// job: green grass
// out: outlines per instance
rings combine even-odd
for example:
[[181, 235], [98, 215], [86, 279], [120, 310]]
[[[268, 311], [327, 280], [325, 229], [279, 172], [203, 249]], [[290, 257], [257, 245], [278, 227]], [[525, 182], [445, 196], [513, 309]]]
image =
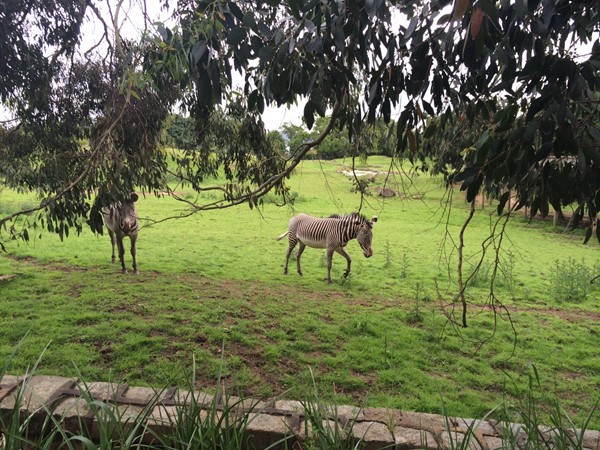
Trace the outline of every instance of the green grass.
[[[446, 221], [441, 209], [445, 196], [439, 180], [422, 176], [410, 188], [409, 193], [421, 198], [368, 198], [362, 213], [380, 217], [374, 229], [374, 256], [366, 260], [355, 241], [346, 248], [353, 259], [351, 278], [343, 280], [345, 261], [334, 254], [331, 287], [323, 281], [326, 275], [324, 251], [307, 249], [302, 258], [304, 277], [296, 275], [294, 261], [287, 276], [282, 273], [287, 243], [274, 241], [286, 229], [288, 218], [301, 211], [320, 216], [357, 210], [361, 198], [350, 192], [352, 183], [338, 171], [350, 161], [304, 162], [289, 181], [290, 190], [299, 194], [293, 209], [268, 203], [257, 212], [244, 206], [155, 223], [184, 211], [185, 206], [169, 198], [142, 197], [137, 206], [144, 223], [138, 241], [139, 276], [119, 274], [119, 267], [110, 264], [110, 239], [87, 231], [62, 241], [47, 232], [29, 242], [5, 241], [8, 252], [0, 256], [0, 275], [17, 275], [0, 281], [0, 366], [22, 341], [8, 373], [22, 373], [50, 342], [36, 373], [75, 376], [80, 373], [88, 380], [114, 380], [156, 386], [186, 383], [193, 354], [197, 360], [196, 385], [210, 390], [220, 370], [227, 382], [248, 396], [282, 396], [299, 399], [312, 389], [313, 375], [320, 391], [343, 403], [442, 413], [441, 395], [448, 415], [479, 417], [507, 399], [517, 399], [534, 364], [544, 385], [573, 417], [583, 421], [600, 393], [600, 282], [592, 285], [586, 300], [575, 302], [558, 301], [553, 295], [556, 261], [584, 261], [589, 268], [599, 267], [598, 242], [583, 245], [582, 232], [565, 233], [540, 220], [529, 223], [517, 214], [509, 224], [502, 255], [508, 278], [499, 277], [497, 294], [511, 314], [494, 317], [487, 305], [488, 284], [484, 275], [493, 260], [487, 259], [474, 288], [469, 291], [469, 328], [456, 330], [449, 325], [444, 314], [456, 293], [455, 256], [445, 230], [455, 239], [468, 211], [461, 193], [456, 192], [451, 216]], [[466, 250], [474, 261], [495, 217], [492, 207], [478, 211], [467, 232]], [[5, 189], [0, 192], [0, 215], [34, 200]], [[390, 162], [384, 158], [371, 158], [366, 164], [386, 170]], [[589, 427], [600, 429], [600, 419], [596, 413]], [[492, 341], [480, 345], [495, 330]]]

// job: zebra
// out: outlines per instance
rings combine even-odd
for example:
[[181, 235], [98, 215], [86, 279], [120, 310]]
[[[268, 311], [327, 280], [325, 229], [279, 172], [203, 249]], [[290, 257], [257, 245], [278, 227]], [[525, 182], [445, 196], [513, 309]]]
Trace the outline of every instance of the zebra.
[[122, 269], [122, 273], [128, 273], [124, 261], [124, 252], [125, 252], [123, 240], [125, 237], [129, 237], [131, 242], [131, 254], [133, 262], [134, 273], [138, 274], [136, 259], [136, 243], [138, 232], [138, 215], [134, 204], [139, 198], [136, 193], [131, 193], [130, 198], [124, 201], [114, 203], [106, 207], [102, 208], [102, 214], [111, 239], [112, 249], [112, 263], [115, 264], [115, 243], [117, 246]]
[[332, 265], [332, 259], [334, 251], [345, 257], [347, 266], [344, 277], [349, 275], [351, 268], [351, 259], [343, 247], [352, 239], [357, 239], [365, 257], [369, 258], [374, 253], [371, 246], [372, 240], [372, 228], [377, 219], [376, 215], [370, 220], [357, 212], [344, 215], [333, 215], [327, 218], [316, 218], [306, 214], [299, 214], [290, 219], [287, 232], [277, 237], [278, 241], [288, 236], [289, 244], [286, 255], [284, 274], [288, 274], [288, 265], [290, 256], [295, 246], [299, 243], [297, 258], [297, 273], [302, 276], [300, 258], [306, 246], [314, 248], [327, 248], [327, 279], [328, 285], [332, 283], [330, 274]]

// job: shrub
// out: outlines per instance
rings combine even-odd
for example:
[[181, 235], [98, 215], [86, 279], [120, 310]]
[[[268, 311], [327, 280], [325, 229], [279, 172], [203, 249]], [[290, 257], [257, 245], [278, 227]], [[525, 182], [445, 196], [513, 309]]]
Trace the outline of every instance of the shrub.
[[560, 261], [555, 261], [551, 274], [550, 281], [551, 296], [557, 301], [574, 302], [580, 302], [585, 301], [591, 287], [591, 281], [594, 275], [592, 270], [586, 265], [584, 260], [578, 261], [570, 257], [566, 260]]

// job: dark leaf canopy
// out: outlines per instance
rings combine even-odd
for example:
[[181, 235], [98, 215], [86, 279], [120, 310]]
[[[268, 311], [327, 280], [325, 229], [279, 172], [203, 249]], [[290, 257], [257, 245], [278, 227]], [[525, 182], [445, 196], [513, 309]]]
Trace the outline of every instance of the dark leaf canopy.
[[[21, 156], [23, 165], [2, 157], [2, 175], [9, 184], [37, 190], [49, 197], [64, 190], [65, 217], [85, 216], [84, 200], [103, 185], [116, 186], [121, 194], [135, 187], [149, 192], [161, 190], [167, 168], [164, 154], [157, 150], [159, 131], [172, 105], [180, 105], [195, 121], [196, 143], [177, 155], [175, 176], [201, 190], [206, 176], [223, 167], [229, 182], [222, 188], [225, 204], [247, 201], [252, 205], [270, 188], [285, 192], [283, 179], [308, 151], [322, 141], [323, 135], [292, 150], [288, 161], [272, 149], [259, 116], [268, 105], [288, 105], [304, 99], [303, 119], [310, 129], [323, 116], [332, 116], [323, 133], [345, 127], [352, 142], [381, 120], [395, 126], [395, 156], [427, 162], [419, 166], [444, 175], [449, 182], [459, 182], [470, 199], [483, 190], [504, 200], [510, 189], [522, 204], [542, 213], [576, 203], [578, 216], [595, 217], [600, 207], [600, 3], [595, 0], [492, 1], [488, 0], [400, 0], [293, 0], [179, 1], [175, 8], [176, 24], [163, 24], [140, 45], [131, 45], [108, 60], [77, 62], [72, 56], [89, 3], [56, 0], [40, 3], [21, 0], [0, 9], [2, 54], [8, 63], [0, 68], [0, 98], [18, 115], [20, 125], [3, 134], [0, 155]], [[30, 174], [40, 161], [62, 168], [57, 174], [48, 166], [41, 183]], [[81, 145], [81, 138], [89, 139], [89, 146]]]

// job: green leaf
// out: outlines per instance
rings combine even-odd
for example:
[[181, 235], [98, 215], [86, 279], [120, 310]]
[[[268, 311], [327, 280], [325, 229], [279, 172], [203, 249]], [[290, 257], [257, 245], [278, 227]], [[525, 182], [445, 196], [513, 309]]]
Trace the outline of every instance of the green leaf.
[[479, 7], [484, 11], [487, 16], [491, 18], [495, 22], [499, 22], [499, 17], [497, 8], [495, 2], [491, 0], [480, 0], [475, 4]]
[[168, 43], [172, 40], [173, 34], [170, 29], [166, 28], [163, 23], [158, 23], [158, 31], [163, 41]]
[[253, 11], [248, 11], [244, 14], [243, 21], [244, 25], [254, 30], [256, 27], [256, 22]]
[[391, 106], [390, 102], [388, 98], [386, 98], [383, 102], [381, 109], [382, 114], [384, 119], [384, 121], [387, 125], [390, 122], [391, 118]]
[[528, 8], [531, 13], [535, 12], [540, 2], [540, 0], [528, 0], [527, 2]]
[[486, 145], [488, 140], [490, 136], [489, 130], [486, 129], [480, 136], [476, 145], [477, 150], [483, 149], [481, 148], [485, 145]]
[[510, 191], [505, 191], [501, 196], [499, 200], [499, 203], [497, 207], [497, 211], [498, 215], [501, 215], [508, 200], [509, 199]]
[[537, 98], [532, 101], [527, 112], [526, 119], [528, 121], [529, 121], [540, 111], [544, 108], [548, 100], [547, 96], [543, 96]]
[[428, 102], [424, 100], [422, 102], [423, 107], [428, 114], [432, 116], [436, 115], [435, 114], [434, 110], [429, 102]]
[[454, 177], [452, 182], [457, 183], [467, 179], [467, 178], [474, 177], [475, 171], [476, 170], [472, 167], [468, 167], [463, 170], [464, 171], [458, 172]]
[[239, 7], [234, 1], [228, 3], [228, 6], [231, 13], [239, 20], [243, 20], [243, 13]]
[[409, 24], [404, 35], [401, 40], [402, 43], [406, 43], [410, 38], [415, 30], [417, 25], [419, 21], [419, 16], [414, 16], [409, 23]]
[[482, 183], [483, 179], [482, 177], [476, 177], [468, 186], [466, 192], [466, 199], [468, 203], [472, 202], [475, 198], [479, 192], [479, 189]]
[[311, 129], [314, 123], [314, 107], [311, 101], [308, 101], [305, 106], [303, 116], [308, 129]]
[[207, 46], [206, 41], [199, 41], [194, 44], [190, 53], [190, 64], [193, 69], [199, 63], [206, 52]]
[[281, 29], [277, 29], [274, 39], [275, 44], [278, 45], [281, 43], [285, 36], [283, 30]]
[[302, 19], [301, 18], [298, 5], [297, 0], [288, 0], [288, 4], [294, 17], [298, 20]]
[[[240, 27], [233, 27], [227, 35], [226, 42], [230, 45], [234, 46], [238, 46], [246, 37], [247, 33], [245, 29]], [[206, 50], [206, 44], [203, 49]]]
[[196, 87], [198, 96], [198, 100], [200, 104], [208, 106], [212, 106], [212, 86], [210, 78], [206, 71], [202, 71], [196, 82]]
[[587, 244], [591, 237], [593, 232], [592, 226], [589, 226], [586, 231], [586, 232], [583, 244]]
[[548, 157], [552, 150], [554, 145], [551, 141], [543, 144], [540, 148], [536, 154], [534, 159], [535, 161], [539, 161], [544, 159]]
[[272, 58], [274, 54], [273, 48], [265, 46], [258, 51], [260, 61], [262, 65], [266, 65]]
[[261, 94], [259, 94], [257, 98], [257, 108], [258, 112], [262, 114], [264, 111], [265, 105], [264, 96]]
[[416, 137], [412, 129], [408, 129], [406, 132], [409, 144], [409, 146], [411, 153], [415, 154], [417, 151], [417, 144]]

